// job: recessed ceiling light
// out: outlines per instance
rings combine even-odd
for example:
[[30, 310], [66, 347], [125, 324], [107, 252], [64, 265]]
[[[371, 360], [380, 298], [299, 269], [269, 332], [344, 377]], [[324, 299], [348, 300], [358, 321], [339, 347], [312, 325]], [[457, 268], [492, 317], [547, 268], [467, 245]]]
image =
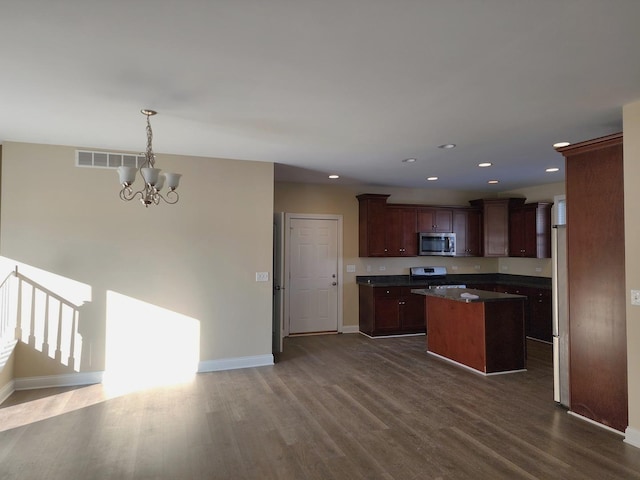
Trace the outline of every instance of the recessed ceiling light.
[[559, 168], [557, 167], [550, 167], [552, 168], [548, 168], [544, 171], [549, 172], [558, 172], [559, 170]]
[[553, 146], [554, 148], [558, 148], [565, 147], [570, 145], [570, 142], [562, 141], [563, 142], [558, 142], [553, 144]]
[[438, 148], [445, 149], [451, 149], [456, 147], [456, 144], [449, 143], [447, 144], [443, 144], [438, 146]]
[[478, 167], [485, 168], [483, 167], [488, 167], [492, 166], [492, 163], [490, 162], [483, 162], [478, 164]]
[[340, 178], [339, 175], [333, 174], [332, 174], [327, 177], [330, 179], [336, 179]]
[[490, 180], [489, 179], [488, 184], [497, 184], [500, 182], [497, 180]]
[[430, 176], [432, 177], [427, 177], [426, 180], [430, 181], [434, 181], [438, 180], [438, 177], [436, 176]]
[[412, 163], [416, 162], [416, 158], [407, 158], [402, 160], [403, 163]]

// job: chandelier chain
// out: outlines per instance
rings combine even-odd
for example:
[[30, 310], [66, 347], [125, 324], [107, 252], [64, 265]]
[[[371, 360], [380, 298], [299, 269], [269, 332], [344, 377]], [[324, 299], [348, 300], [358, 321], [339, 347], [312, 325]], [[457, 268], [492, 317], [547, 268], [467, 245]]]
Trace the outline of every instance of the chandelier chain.
[[146, 132], [147, 134], [147, 144], [145, 156], [146, 160], [150, 167], [154, 168], [155, 162], [155, 156], [153, 152], [152, 145], [153, 134], [150, 122], [150, 114], [146, 114], [147, 120]]

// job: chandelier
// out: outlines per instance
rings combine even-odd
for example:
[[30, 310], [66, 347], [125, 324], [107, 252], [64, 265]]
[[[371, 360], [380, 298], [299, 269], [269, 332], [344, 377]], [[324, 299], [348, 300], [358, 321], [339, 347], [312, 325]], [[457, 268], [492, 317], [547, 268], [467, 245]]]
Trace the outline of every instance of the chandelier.
[[[161, 173], [161, 169], [155, 168], [155, 157], [152, 147], [152, 141], [153, 135], [150, 122], [150, 116], [157, 115], [156, 111], [144, 109], [140, 112], [147, 117], [147, 124], [146, 128], [147, 138], [147, 145], [144, 157], [144, 161], [139, 169], [142, 178], [144, 182], [144, 187], [138, 191], [134, 191], [131, 185], [135, 182], [137, 167], [121, 166], [117, 168], [122, 189], [119, 194], [122, 201], [129, 201], [135, 199], [139, 194], [141, 203], [147, 207], [152, 204], [158, 205], [161, 200], [170, 204], [174, 204], [178, 202], [179, 196], [176, 190], [179, 184], [181, 174], [173, 173]], [[163, 196], [160, 192], [166, 182], [168, 191]]]

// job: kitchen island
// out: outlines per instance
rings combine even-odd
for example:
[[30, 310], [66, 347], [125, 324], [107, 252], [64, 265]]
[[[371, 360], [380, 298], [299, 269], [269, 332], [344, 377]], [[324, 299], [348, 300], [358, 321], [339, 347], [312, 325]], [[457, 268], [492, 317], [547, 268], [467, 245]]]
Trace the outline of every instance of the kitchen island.
[[427, 289], [411, 289], [412, 294], [423, 295], [425, 299], [427, 352], [486, 375], [491, 374], [521, 371], [526, 368], [525, 349], [524, 313], [526, 296], [463, 288]]

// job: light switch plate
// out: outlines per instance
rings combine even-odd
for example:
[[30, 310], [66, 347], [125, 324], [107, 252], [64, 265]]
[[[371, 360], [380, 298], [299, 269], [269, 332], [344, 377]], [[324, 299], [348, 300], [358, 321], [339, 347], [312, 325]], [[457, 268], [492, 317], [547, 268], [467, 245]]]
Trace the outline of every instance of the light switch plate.
[[631, 304], [633, 305], [640, 306], [640, 290], [631, 290]]
[[256, 282], [265, 282], [269, 281], [269, 273], [267, 272], [256, 272]]
[[346, 272], [351, 273], [357, 272], [356, 271], [356, 266], [351, 264], [348, 264], [346, 267]]

